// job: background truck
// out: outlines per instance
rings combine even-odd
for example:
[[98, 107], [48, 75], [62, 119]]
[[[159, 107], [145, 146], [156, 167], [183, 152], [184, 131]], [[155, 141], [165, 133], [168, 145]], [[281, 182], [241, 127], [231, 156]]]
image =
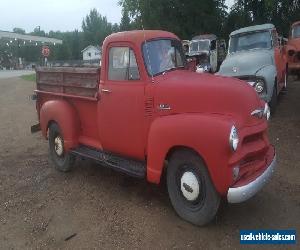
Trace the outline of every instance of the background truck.
[[212, 34], [204, 34], [193, 37], [188, 46], [189, 50], [187, 54], [187, 57], [196, 61], [196, 72], [200, 73], [205, 72], [209, 72], [213, 73], [217, 71], [220, 65], [226, 56], [226, 44], [224, 39], [218, 39], [216, 35]]
[[287, 44], [287, 49], [286, 49], [288, 61], [288, 67], [289, 73], [293, 74], [298, 76], [298, 79], [300, 79], [300, 21], [299, 21], [292, 24], [289, 37]]
[[285, 52], [285, 48], [282, 43], [279, 42], [280, 40], [274, 25], [272, 24], [262, 24], [264, 25], [259, 25], [247, 27], [234, 31], [230, 35], [229, 48], [227, 57], [223, 62], [218, 73], [220, 75], [235, 77], [245, 81], [254, 88], [261, 98], [262, 99], [270, 104], [272, 110], [274, 110], [277, 103], [277, 97], [281, 90], [287, 86], [287, 75], [288, 77], [287, 62]]
[[235, 203], [245, 201], [257, 193], [271, 176], [276, 165], [275, 149], [269, 143], [267, 133], [268, 105], [260, 100], [253, 89], [236, 79], [218, 77], [207, 74], [198, 74], [188, 70], [180, 40], [172, 33], [160, 31], [133, 31], [113, 34], [107, 37], [104, 42], [101, 69], [77, 68], [37, 68], [36, 106], [42, 135], [49, 140], [50, 156], [56, 168], [63, 172], [70, 171], [77, 156], [92, 159], [102, 164], [135, 177], [145, 178], [152, 183], [160, 183], [163, 174], [166, 174], [168, 192], [172, 204], [177, 213], [186, 220], [197, 225], [204, 225], [213, 219], [217, 212], [221, 197], [227, 197], [228, 202]]

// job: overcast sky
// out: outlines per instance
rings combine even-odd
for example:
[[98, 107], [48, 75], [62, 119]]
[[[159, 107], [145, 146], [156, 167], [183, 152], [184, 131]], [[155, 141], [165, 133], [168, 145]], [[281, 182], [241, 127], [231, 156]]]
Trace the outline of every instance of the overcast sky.
[[[121, 18], [121, 9], [118, 5], [118, 0], [0, 0], [0, 30], [11, 31], [15, 27], [23, 28], [27, 32], [33, 31], [35, 27], [39, 26], [48, 33], [50, 30], [71, 31], [75, 29], [81, 29], [81, 24], [83, 19], [89, 12], [92, 8], [96, 8], [102, 15], [107, 16], [108, 21], [114, 23], [119, 23]], [[226, 2], [230, 7], [235, 0], [226, 0]]]

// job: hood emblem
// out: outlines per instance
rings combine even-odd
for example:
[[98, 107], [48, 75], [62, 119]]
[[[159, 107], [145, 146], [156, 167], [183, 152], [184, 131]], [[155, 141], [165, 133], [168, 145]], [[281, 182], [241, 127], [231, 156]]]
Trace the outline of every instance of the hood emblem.
[[238, 68], [237, 67], [233, 67], [232, 70], [235, 74], [238, 70]]

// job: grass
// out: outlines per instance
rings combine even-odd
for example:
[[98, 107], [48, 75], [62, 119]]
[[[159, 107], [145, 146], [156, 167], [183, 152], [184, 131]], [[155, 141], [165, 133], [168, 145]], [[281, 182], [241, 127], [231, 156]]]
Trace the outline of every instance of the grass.
[[28, 75], [24, 75], [20, 77], [24, 80], [31, 81], [36, 81], [36, 74], [32, 74]]

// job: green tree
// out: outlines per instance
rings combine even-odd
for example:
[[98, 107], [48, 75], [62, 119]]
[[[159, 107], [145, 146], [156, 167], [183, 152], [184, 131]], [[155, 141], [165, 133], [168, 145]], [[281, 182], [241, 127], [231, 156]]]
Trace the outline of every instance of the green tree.
[[92, 9], [90, 12], [82, 22], [82, 28], [84, 37], [84, 41], [86, 46], [90, 44], [96, 45], [100, 45], [104, 41], [105, 37], [112, 33], [113, 31], [117, 29], [117, 24], [114, 24], [114, 25], [107, 21], [107, 18], [98, 13], [97, 9]]
[[13, 29], [13, 32], [16, 33], [21, 34], [25, 34], [26, 33], [24, 29], [20, 28], [17, 28], [17, 27]]

